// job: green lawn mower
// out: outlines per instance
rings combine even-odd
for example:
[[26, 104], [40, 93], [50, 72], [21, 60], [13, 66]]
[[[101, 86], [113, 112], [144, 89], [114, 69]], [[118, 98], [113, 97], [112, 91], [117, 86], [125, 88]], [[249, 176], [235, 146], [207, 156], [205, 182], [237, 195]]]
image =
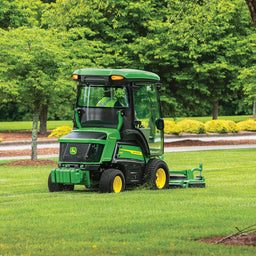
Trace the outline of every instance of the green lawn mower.
[[[98, 187], [101, 193], [111, 192], [118, 193], [123, 191], [127, 186], [134, 185], [146, 184], [152, 189], [166, 189], [170, 187], [205, 187], [205, 180], [202, 174], [202, 166], [191, 170], [179, 171], [169, 171], [167, 164], [163, 161], [164, 147], [163, 131], [164, 127], [164, 122], [161, 115], [159, 96], [159, 91], [161, 87], [159, 76], [150, 72], [128, 69], [79, 69], [74, 72], [72, 78], [78, 82], [76, 105], [74, 112], [74, 128], [72, 132], [59, 139], [60, 148], [58, 168], [51, 171], [48, 181], [49, 192], [68, 190], [73, 190], [75, 185], [84, 185], [88, 188]], [[194, 178], [194, 171], [199, 171], [199, 175]]]

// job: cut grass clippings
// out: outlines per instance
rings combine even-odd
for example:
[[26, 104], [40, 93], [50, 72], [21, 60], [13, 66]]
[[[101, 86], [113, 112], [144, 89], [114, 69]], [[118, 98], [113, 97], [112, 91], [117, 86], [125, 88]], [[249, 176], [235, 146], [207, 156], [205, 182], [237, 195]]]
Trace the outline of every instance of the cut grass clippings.
[[255, 247], [218, 245], [197, 242], [198, 239], [203, 238], [228, 235], [233, 231], [235, 226], [248, 226], [255, 223], [256, 193], [256, 149], [175, 153], [164, 155], [170, 169], [179, 170], [195, 167], [202, 161], [204, 168], [203, 174], [206, 178], [206, 188], [174, 189], [159, 191], [153, 191], [140, 188], [131, 189], [119, 194], [101, 194], [96, 191], [88, 190], [81, 186], [75, 186], [75, 191], [71, 192], [49, 193], [47, 186], [48, 175], [53, 167], [41, 167], [19, 166], [9, 167], [1, 165], [7, 161], [0, 162], [1, 183], [0, 190], [0, 237], [0, 255], [128, 255], [244, 255], [255, 255], [256, 251]]

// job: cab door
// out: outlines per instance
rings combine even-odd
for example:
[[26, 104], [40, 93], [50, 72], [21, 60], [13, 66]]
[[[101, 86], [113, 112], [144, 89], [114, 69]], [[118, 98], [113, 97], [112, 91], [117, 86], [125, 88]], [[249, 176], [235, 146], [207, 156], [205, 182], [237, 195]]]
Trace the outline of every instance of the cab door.
[[134, 98], [135, 120], [135, 127], [139, 129], [144, 135], [148, 143], [151, 155], [163, 155], [163, 121], [161, 117], [161, 111], [160, 106], [159, 97], [156, 84], [142, 83], [136, 83], [134, 86]]

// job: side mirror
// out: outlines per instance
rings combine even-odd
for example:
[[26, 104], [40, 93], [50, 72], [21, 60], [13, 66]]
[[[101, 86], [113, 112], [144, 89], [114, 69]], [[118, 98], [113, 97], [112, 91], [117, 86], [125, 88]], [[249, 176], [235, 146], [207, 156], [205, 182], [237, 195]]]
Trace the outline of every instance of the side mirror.
[[136, 129], [137, 128], [141, 128], [142, 122], [137, 120], [135, 121], [134, 121]]
[[164, 129], [164, 120], [161, 118], [160, 118], [156, 120], [156, 125], [157, 129], [162, 130]]
[[162, 83], [156, 83], [156, 87], [158, 91], [160, 91], [162, 86]]

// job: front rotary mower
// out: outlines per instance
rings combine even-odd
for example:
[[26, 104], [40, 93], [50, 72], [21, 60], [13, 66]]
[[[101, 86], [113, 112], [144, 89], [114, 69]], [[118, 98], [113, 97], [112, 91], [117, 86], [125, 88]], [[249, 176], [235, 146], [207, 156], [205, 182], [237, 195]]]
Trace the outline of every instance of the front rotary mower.
[[201, 187], [205, 186], [205, 181], [202, 175], [202, 166], [198, 177], [194, 178], [193, 174], [195, 170], [185, 171], [181, 173], [169, 172], [167, 164], [163, 161], [164, 147], [163, 133], [164, 123], [161, 114], [159, 95], [159, 91], [161, 87], [159, 76], [150, 72], [128, 69], [81, 69], [75, 71], [72, 77], [78, 83], [76, 105], [74, 112], [74, 128], [72, 132], [59, 139], [60, 145], [60, 150], [58, 168], [51, 171], [48, 181], [49, 192], [75, 189], [73, 185], [84, 185], [89, 188], [96, 187], [102, 192], [111, 192], [118, 193], [123, 191], [127, 186], [134, 185], [146, 184], [153, 189], [165, 189], [173, 185], [181, 187], [197, 186]]

